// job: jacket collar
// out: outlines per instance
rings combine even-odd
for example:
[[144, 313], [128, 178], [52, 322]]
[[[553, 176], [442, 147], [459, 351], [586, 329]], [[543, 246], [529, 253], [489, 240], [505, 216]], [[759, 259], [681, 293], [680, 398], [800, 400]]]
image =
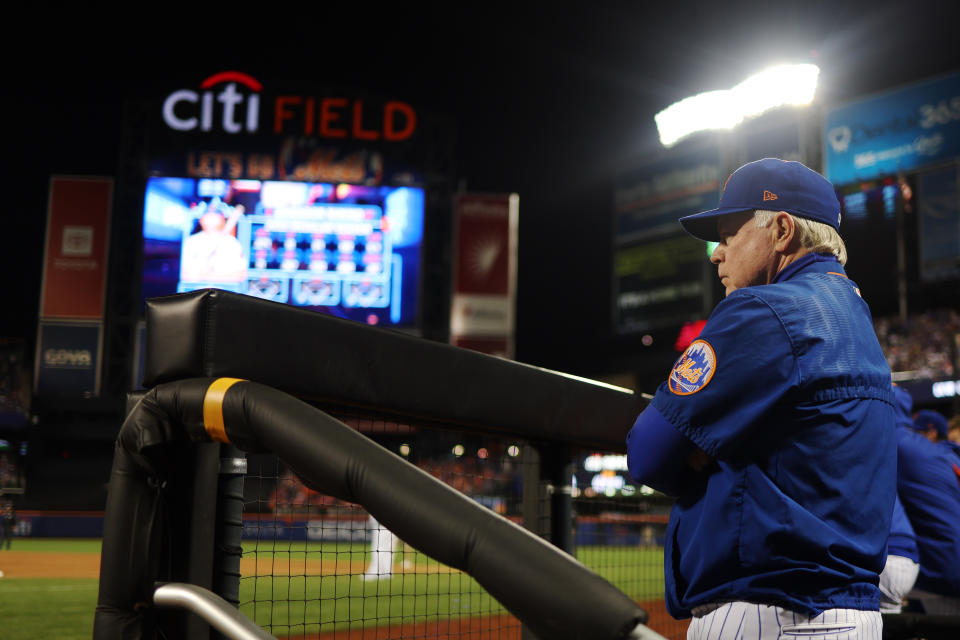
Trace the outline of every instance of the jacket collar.
[[776, 274], [772, 281], [772, 283], [790, 280], [800, 274], [813, 273], [829, 273], [842, 276], [847, 277], [845, 272], [842, 266], [834, 255], [823, 253], [809, 253], [796, 260]]

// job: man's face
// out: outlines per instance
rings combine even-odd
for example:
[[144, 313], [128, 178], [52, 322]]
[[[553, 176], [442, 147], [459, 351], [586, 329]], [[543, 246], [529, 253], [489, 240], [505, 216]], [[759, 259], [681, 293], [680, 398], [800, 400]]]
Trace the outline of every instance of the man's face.
[[718, 275], [725, 288], [726, 297], [737, 289], [750, 286], [769, 283], [776, 272], [775, 265], [774, 238], [772, 226], [758, 228], [753, 221], [753, 211], [720, 216], [717, 225], [720, 242], [713, 252], [710, 261], [717, 265]]
[[225, 225], [225, 218], [220, 212], [206, 212], [201, 216], [199, 221], [202, 229], [209, 232], [216, 232], [221, 230]]

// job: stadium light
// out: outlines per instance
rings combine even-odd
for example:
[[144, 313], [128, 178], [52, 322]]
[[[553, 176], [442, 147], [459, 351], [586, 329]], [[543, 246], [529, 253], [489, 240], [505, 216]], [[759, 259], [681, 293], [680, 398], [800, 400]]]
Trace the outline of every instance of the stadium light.
[[782, 106], [808, 104], [814, 99], [820, 68], [811, 64], [775, 66], [751, 76], [731, 89], [706, 92], [686, 98], [673, 104], [656, 114], [655, 118], [661, 143], [666, 147], [670, 147], [685, 137], [696, 132], [717, 129], [731, 129], [747, 118], [758, 116], [767, 111]]

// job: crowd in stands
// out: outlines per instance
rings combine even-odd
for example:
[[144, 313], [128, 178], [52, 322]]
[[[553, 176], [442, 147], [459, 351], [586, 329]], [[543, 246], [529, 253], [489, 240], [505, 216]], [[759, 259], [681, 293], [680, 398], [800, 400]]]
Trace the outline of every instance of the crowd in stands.
[[321, 514], [336, 508], [352, 508], [352, 504], [321, 493], [309, 488], [289, 469], [284, 469], [279, 476], [269, 498], [269, 509], [274, 513], [282, 514], [289, 513], [300, 513]]
[[23, 477], [17, 457], [13, 453], [5, 452], [0, 452], [0, 489], [23, 488]]
[[903, 322], [897, 317], [881, 317], [874, 320], [875, 330], [892, 372], [912, 372], [910, 377], [936, 380], [953, 379], [958, 375], [954, 360], [957, 350], [955, 341], [960, 333], [960, 311], [948, 309], [908, 315], [907, 321]]
[[[421, 460], [416, 464], [419, 468], [464, 494], [475, 497], [486, 496], [510, 496], [519, 491], [516, 485], [516, 467], [509, 458], [495, 460], [465, 455], [459, 457], [445, 456]], [[296, 475], [288, 469], [281, 473], [269, 498], [269, 508], [275, 513], [323, 513], [337, 509], [356, 509], [355, 505], [318, 492], [306, 487]]]
[[30, 403], [30, 388], [29, 379], [24, 364], [24, 354], [25, 348], [22, 341], [16, 341], [0, 336], [0, 428], [10, 427], [21, 428], [26, 424]]

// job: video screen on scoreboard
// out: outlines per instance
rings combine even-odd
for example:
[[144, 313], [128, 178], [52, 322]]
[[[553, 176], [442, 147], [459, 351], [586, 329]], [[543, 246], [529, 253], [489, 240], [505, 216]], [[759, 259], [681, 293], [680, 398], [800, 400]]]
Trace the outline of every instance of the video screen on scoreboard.
[[424, 192], [421, 188], [294, 182], [150, 177], [146, 184], [143, 226], [143, 299], [206, 288], [218, 288], [319, 311], [370, 324], [409, 328], [417, 326], [424, 216]]
[[629, 475], [626, 455], [620, 454], [601, 453], [597, 452], [585, 456], [581, 458], [574, 474], [574, 496], [582, 498], [600, 498], [631, 497], [637, 495], [638, 491], [645, 496], [653, 492], [645, 487], [639, 486]]

